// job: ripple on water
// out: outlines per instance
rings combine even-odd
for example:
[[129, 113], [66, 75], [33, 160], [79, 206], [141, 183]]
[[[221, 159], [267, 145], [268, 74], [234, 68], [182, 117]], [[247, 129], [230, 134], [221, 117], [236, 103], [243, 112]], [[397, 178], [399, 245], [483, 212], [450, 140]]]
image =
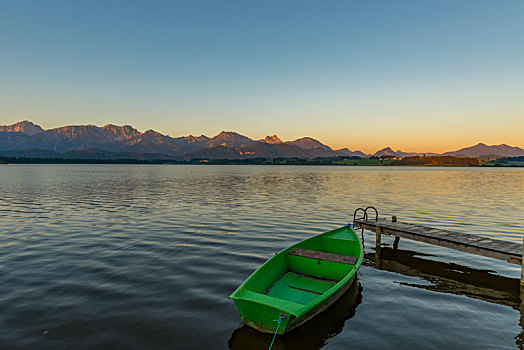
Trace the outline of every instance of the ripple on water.
[[[55, 165], [2, 167], [0, 213], [0, 348], [101, 348], [267, 349], [271, 337], [242, 326], [233, 304], [227, 297], [246, 278], [268, 258], [289, 245], [348, 222], [355, 208], [376, 205], [382, 215], [396, 215], [402, 220], [522, 243], [524, 211], [524, 171], [520, 169], [451, 168], [410, 168], [234, 166], [157, 166]], [[482, 348], [513, 349], [524, 339], [518, 303], [518, 266], [440, 248], [402, 240], [397, 256], [378, 266], [373, 258], [374, 234], [365, 233], [366, 258], [357, 283], [334, 307], [292, 334], [277, 339], [275, 349], [416, 348]], [[391, 246], [392, 238], [383, 237], [385, 245]]]

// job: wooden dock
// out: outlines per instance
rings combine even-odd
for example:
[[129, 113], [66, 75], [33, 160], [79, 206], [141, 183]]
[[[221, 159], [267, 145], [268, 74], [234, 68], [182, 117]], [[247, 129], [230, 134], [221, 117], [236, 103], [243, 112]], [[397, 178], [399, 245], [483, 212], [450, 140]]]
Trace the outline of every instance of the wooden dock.
[[[376, 233], [376, 246], [380, 249], [381, 239], [381, 235], [392, 235], [396, 237], [394, 247], [398, 245], [399, 238], [403, 238], [435, 245], [496, 259], [523, 266], [523, 244], [494, 239], [477, 235], [467, 234], [434, 228], [410, 223], [398, 222], [394, 216], [392, 219], [364, 219], [366, 218], [355, 219], [354, 224], [356, 228], [361, 228], [372, 231]], [[521, 267], [521, 285], [524, 285], [524, 268]]]

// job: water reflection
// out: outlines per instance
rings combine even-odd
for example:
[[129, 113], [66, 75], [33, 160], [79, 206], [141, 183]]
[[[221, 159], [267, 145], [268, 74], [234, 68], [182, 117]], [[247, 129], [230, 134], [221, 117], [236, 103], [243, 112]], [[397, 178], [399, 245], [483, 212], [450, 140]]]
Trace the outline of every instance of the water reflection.
[[[277, 337], [272, 349], [318, 349], [325, 345], [328, 339], [334, 337], [342, 331], [346, 322], [355, 315], [356, 309], [362, 301], [362, 287], [357, 278], [348, 291], [339, 298], [331, 307], [302, 326], [285, 335]], [[267, 350], [272, 339], [272, 335], [259, 332], [245, 325], [234, 331], [229, 340], [228, 344], [230, 349], [235, 350], [248, 349], [253, 350], [262, 349]]]
[[492, 271], [476, 269], [455, 264], [436, 261], [420, 258], [425, 255], [413, 251], [381, 247], [379, 260], [374, 253], [365, 253], [364, 265], [404, 275], [417, 277], [431, 283], [402, 283], [405, 285], [437, 292], [463, 295], [497, 304], [510, 306], [517, 310], [520, 308], [520, 285], [519, 280], [498, 275]]
[[524, 289], [520, 289], [520, 280], [495, 274], [493, 271], [476, 269], [452, 263], [447, 263], [420, 258], [425, 255], [413, 251], [394, 248], [382, 247], [375, 253], [366, 253], [363, 264], [378, 269], [396, 273], [406, 276], [411, 276], [420, 278], [430, 283], [400, 283], [407, 286], [443, 293], [462, 295], [475, 299], [483, 300], [488, 302], [511, 307], [516, 310], [520, 311], [520, 324], [521, 332], [514, 338], [519, 349], [524, 349]]

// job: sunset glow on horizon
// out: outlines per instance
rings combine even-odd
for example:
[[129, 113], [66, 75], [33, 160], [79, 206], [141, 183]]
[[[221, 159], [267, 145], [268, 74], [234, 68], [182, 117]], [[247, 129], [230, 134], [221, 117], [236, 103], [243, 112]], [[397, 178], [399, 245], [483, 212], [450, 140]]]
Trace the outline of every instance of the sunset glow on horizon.
[[91, 2], [31, 1], [3, 1], [0, 5], [0, 75], [0, 126], [28, 119], [46, 129], [69, 125], [91, 124], [102, 126], [106, 124], [130, 125], [143, 132], [150, 129], [175, 137], [192, 134], [212, 137], [224, 130], [237, 132], [256, 140], [275, 134], [284, 141], [311, 136], [334, 149], [345, 148], [371, 153], [387, 146], [407, 152], [446, 152], [481, 143], [524, 147], [524, 35], [524, 2], [495, 2], [417, 1], [364, 3], [343, 1], [326, 4], [312, 1], [247, 3], [243, 2], [206, 2], [189, 3], [133, 1]]

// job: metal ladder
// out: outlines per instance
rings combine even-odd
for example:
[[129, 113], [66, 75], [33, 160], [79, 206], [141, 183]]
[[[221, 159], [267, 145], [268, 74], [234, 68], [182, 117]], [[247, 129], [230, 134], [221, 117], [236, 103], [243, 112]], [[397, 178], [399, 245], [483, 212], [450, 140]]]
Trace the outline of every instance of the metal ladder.
[[[362, 219], [366, 221], [368, 220], [368, 210], [372, 209], [373, 210], [375, 211], [375, 221], [377, 221], [379, 216], [378, 211], [374, 206], [369, 206], [364, 209], [365, 208], [358, 208], [354, 211], [352, 224], [348, 224], [348, 226], [352, 227], [354, 231], [355, 228], [356, 220], [360, 220]], [[364, 234], [364, 228], [362, 228], [361, 233], [361, 238], [363, 246], [364, 246], [364, 237], [363, 232]], [[363, 211], [363, 216], [358, 218], [357, 219], [357, 214], [359, 211]]]

